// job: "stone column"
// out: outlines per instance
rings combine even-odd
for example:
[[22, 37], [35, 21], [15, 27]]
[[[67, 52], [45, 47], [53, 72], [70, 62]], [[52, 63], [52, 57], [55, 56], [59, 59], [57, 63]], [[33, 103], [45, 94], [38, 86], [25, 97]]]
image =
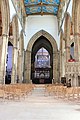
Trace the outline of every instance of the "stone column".
[[74, 30], [74, 46], [75, 44], [74, 51], [74, 56], [76, 61], [78, 62], [80, 58], [80, 36], [79, 38], [80, 34], [79, 36], [80, 32], [80, 0], [75, 1], [77, 0], [72, 1], [74, 2], [73, 14], [74, 14], [73, 18]]
[[64, 53], [62, 55], [62, 77], [66, 76], [65, 75], [66, 69], [65, 71], [66, 67], [65, 68], [66, 64], [66, 51], [64, 51]]
[[70, 30], [71, 20], [69, 15], [68, 14], [66, 18], [67, 20], [66, 25], [67, 23], [66, 28], [67, 26], [65, 33], [66, 31], [65, 41], [66, 39], [66, 46], [65, 44], [66, 52], [66, 61], [67, 63], [70, 58], [70, 43], [69, 45], [70, 37]]
[[68, 44], [66, 47], [66, 61], [67, 63], [70, 58], [70, 46]]
[[55, 51], [53, 53], [53, 74], [55, 84], [57, 82], [59, 82], [59, 53]]
[[12, 62], [13, 60], [12, 65], [12, 70], [11, 83], [13, 84], [17, 82], [17, 55], [18, 49], [17, 51], [17, 46], [13, 46], [13, 58]]
[[78, 75], [76, 74], [74, 74], [74, 78], [72, 80], [72, 86], [74, 87], [78, 86]]
[[5, 83], [5, 79], [6, 69], [6, 65], [7, 51], [8, 43], [8, 39], [9, 25], [10, 18], [9, 13], [9, 4], [8, 0], [1, 0], [1, 4], [0, 2], [1, 7], [2, 21], [2, 46], [1, 57], [0, 55], [1, 59], [0, 70], [0, 83], [3, 84]]
[[30, 83], [31, 77], [31, 51], [26, 50], [28, 51], [26, 51], [25, 62], [25, 73], [24, 78], [26, 82], [26, 83]]
[[19, 54], [19, 65], [18, 63], [19, 67], [19, 71], [18, 69], [19, 74], [18, 72], [19, 79], [19, 83], [22, 83], [23, 71], [23, 63], [22, 65], [23, 61], [23, 55], [21, 54]]
[[19, 35], [19, 31], [18, 27], [19, 29], [18, 24], [18, 19], [16, 14], [13, 18], [12, 23], [13, 37], [13, 58], [12, 71], [12, 76], [11, 83], [13, 84], [17, 82], [17, 65], [18, 51], [18, 41]]
[[18, 48], [18, 52], [17, 61], [17, 82], [19, 83], [20, 82], [19, 77], [20, 73], [19, 72], [20, 67], [19, 64], [20, 66], [19, 61], [19, 50]]
[[19, 44], [18, 57], [18, 71], [19, 83], [22, 83], [23, 79], [23, 69], [24, 65], [23, 67], [24, 61], [24, 42], [23, 31], [21, 31], [19, 40]]
[[8, 35], [3, 34], [2, 37], [2, 48], [1, 59], [0, 72], [0, 84], [5, 84], [5, 80], [6, 70], [6, 64], [7, 54], [8, 40]]
[[63, 78], [65, 74], [65, 61], [66, 57], [65, 52], [65, 41], [63, 32], [61, 30], [60, 43], [60, 81], [62, 76]]
[[74, 57], [77, 63], [78, 61], [79, 63], [79, 48], [80, 50], [79, 45], [79, 41], [80, 39], [77, 34], [76, 36], [75, 34], [74, 39], [75, 46], [74, 49]]
[[26, 74], [25, 74], [27, 69], [26, 66], [26, 62], [25, 64], [26, 60], [26, 52], [24, 48], [23, 50], [23, 83], [26, 83]]

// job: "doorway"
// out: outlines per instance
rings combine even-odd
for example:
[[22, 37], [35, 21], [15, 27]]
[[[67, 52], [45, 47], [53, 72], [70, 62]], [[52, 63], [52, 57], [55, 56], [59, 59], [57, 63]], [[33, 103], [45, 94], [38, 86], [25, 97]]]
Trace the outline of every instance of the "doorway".
[[41, 36], [41, 38], [40, 36], [34, 44], [32, 48], [31, 59], [31, 75], [32, 83], [37, 84], [47, 84], [51, 83], [50, 84], [52, 83], [53, 74], [52, 70], [53, 72], [53, 51], [52, 53], [53, 49], [51, 43], [43, 36]]
[[[59, 76], [59, 54], [58, 47], [56, 41], [53, 37], [52, 35], [51, 35], [47, 32], [43, 30], [41, 30], [39, 31], [33, 35], [31, 39], [29, 40], [26, 51], [25, 52], [25, 57], [24, 55], [25, 60], [24, 73], [24, 82], [29, 83], [33, 82], [33, 78], [35, 80], [33, 76], [34, 71], [35, 69], [34, 64], [35, 60], [35, 56], [39, 49], [43, 47], [44, 48], [49, 52], [50, 56], [50, 67], [51, 65], [50, 72], [50, 80], [51, 82], [49, 83], [52, 83], [52, 79], [54, 79], [54, 82], [58, 82], [60, 81]], [[40, 80], [43, 81], [45, 80]]]

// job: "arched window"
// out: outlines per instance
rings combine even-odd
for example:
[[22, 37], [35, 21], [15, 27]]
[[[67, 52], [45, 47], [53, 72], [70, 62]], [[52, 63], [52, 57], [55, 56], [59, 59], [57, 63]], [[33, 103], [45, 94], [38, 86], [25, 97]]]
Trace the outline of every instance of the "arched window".
[[70, 46], [70, 59], [74, 59], [74, 41]]
[[43, 47], [41, 49], [40, 48], [36, 54], [35, 59], [35, 67], [38, 68], [44, 68], [48, 67], [46, 68], [50, 67], [50, 55], [48, 51]]

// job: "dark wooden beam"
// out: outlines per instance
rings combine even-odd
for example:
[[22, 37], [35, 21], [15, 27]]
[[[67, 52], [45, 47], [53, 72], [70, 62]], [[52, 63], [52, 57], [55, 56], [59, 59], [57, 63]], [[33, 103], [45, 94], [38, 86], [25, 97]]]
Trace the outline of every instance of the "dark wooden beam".
[[36, 13], [26, 14], [26, 16], [35, 15], [55, 15], [56, 17], [57, 14], [45, 12], [40, 12]]

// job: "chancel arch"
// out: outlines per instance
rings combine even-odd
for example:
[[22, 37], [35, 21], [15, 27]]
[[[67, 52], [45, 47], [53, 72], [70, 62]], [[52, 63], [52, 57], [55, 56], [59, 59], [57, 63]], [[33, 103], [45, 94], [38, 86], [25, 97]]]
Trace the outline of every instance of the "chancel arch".
[[[59, 62], [59, 58], [58, 60], [59, 56], [59, 53], [56, 41], [55, 40], [49, 33], [43, 30], [40, 31], [33, 35], [33, 36], [30, 40], [27, 47], [25, 54], [25, 68], [24, 79], [26, 82], [30, 82], [31, 78], [31, 62], [32, 56], [31, 55], [33, 51], [32, 52], [34, 44], [36, 45], [35, 42], [38, 42], [39, 38], [42, 37], [46, 39], [47, 39], [48, 43], [51, 44], [52, 48], [51, 52], [52, 50], [52, 58], [53, 62], [52, 65], [53, 71], [52, 72], [53, 74], [52, 75], [54, 79], [54, 82], [59, 82], [59, 69], [58, 71], [59, 66], [58, 68]], [[38, 49], [37, 48], [36, 53], [39, 49], [39, 48], [43, 47], [49, 51], [51, 50], [48, 50], [48, 45], [44, 45], [45, 43], [43, 40], [42, 44], [41, 44], [37, 47]]]
[[48, 40], [43, 36], [42, 36], [38, 38], [33, 45], [31, 55], [31, 78], [33, 83], [52, 83], [53, 73], [52, 74], [53, 68], [53, 50], [52, 46]]

